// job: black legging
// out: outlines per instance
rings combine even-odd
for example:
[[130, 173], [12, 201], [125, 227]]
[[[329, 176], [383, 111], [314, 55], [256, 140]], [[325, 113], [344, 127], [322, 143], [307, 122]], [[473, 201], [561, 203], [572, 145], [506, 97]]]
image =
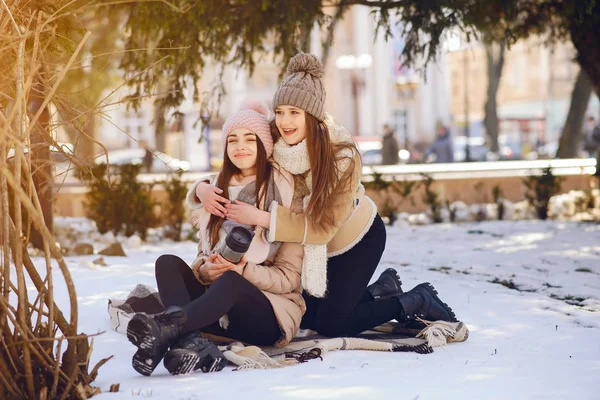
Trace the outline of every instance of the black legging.
[[[272, 345], [280, 339], [282, 333], [270, 302], [264, 294], [255, 286], [235, 271], [227, 271], [209, 287], [203, 286], [196, 278], [188, 265], [179, 257], [172, 255], [162, 255], [157, 260], [155, 266], [155, 274], [160, 296], [165, 307], [176, 305], [181, 307], [187, 312], [187, 320], [184, 324], [185, 332], [197, 330], [242, 341], [249, 344], [260, 345]], [[218, 320], [227, 313], [229, 321], [227, 329], [220, 328]]]
[[372, 296], [365, 290], [380, 260], [385, 247], [386, 237], [385, 225], [378, 214], [367, 234], [352, 249], [347, 252], [329, 259], [327, 269], [327, 292], [325, 298], [315, 298], [303, 292], [307, 306], [307, 310], [302, 321], [302, 327], [313, 329], [325, 336], [353, 336], [398, 317], [402, 309], [398, 300], [394, 298], [374, 301]]

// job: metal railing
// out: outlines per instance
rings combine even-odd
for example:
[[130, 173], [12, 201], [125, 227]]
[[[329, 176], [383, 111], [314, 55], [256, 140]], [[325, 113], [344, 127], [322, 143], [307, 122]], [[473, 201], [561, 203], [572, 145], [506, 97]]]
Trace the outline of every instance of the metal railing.
[[587, 159], [563, 159], [541, 160], [510, 161], [457, 163], [435, 164], [416, 164], [385, 166], [369, 166], [363, 168], [363, 178], [366, 182], [372, 179], [371, 174], [375, 172], [382, 174], [384, 178], [392, 178], [410, 180], [422, 180], [421, 174], [427, 174], [437, 180], [446, 179], [485, 178], [538, 175], [543, 168], [551, 167], [554, 175], [590, 175], [596, 172], [596, 160], [592, 158]]
[[[438, 164], [415, 164], [384, 166], [363, 166], [363, 181], [372, 181], [372, 174], [376, 172], [382, 175], [384, 179], [421, 180], [423, 174], [428, 174], [435, 180], [454, 179], [508, 177], [516, 177], [540, 174], [543, 168], [551, 167], [554, 175], [590, 175], [596, 172], [596, 159], [591, 158], [587, 159], [564, 159], [513, 161], [456, 163]], [[60, 186], [60, 191], [79, 192], [85, 192], [86, 188], [77, 178], [69, 177], [64, 180], [57, 181], [55, 185]], [[139, 174], [139, 180], [145, 182], [152, 182], [163, 181], [168, 178], [168, 174]], [[206, 175], [210, 172], [185, 172], [183, 176], [183, 180], [190, 183]]]

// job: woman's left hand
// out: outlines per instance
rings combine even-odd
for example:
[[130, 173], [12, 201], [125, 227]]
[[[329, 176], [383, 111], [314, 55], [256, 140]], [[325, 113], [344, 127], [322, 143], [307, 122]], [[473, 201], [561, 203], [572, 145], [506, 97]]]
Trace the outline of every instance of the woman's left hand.
[[238, 274], [243, 275], [243, 270], [247, 263], [247, 260], [245, 256], [243, 256], [238, 264], [234, 264], [230, 262], [223, 257], [219, 254], [217, 254], [215, 263], [220, 264], [227, 265], [230, 269], [238, 273]]
[[266, 229], [269, 229], [270, 213], [259, 209], [252, 205], [243, 202], [235, 201], [230, 204], [226, 204], [227, 212], [226, 219], [243, 224], [254, 226], [260, 226]]

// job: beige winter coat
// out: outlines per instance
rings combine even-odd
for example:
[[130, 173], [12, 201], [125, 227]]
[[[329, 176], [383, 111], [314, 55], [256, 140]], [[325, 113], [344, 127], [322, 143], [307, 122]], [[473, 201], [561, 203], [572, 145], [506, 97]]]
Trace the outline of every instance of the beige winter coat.
[[[260, 289], [270, 301], [282, 332], [282, 337], [274, 346], [282, 347], [288, 344], [294, 337], [299, 327], [303, 315], [306, 310], [306, 306], [302, 296], [301, 279], [303, 248], [299, 243], [283, 243], [275, 255], [267, 259], [270, 244], [266, 239], [262, 228], [258, 227], [250, 247], [246, 255], [248, 262], [243, 271], [243, 277]], [[206, 251], [206, 228], [210, 215], [202, 206], [195, 194], [196, 185], [193, 185], [188, 193], [187, 200], [188, 206], [193, 209], [192, 218], [199, 230], [200, 241], [198, 247], [198, 254], [191, 266], [195, 275], [202, 284], [209, 285], [210, 283], [202, 279], [199, 273], [199, 269], [206, 261], [208, 255]], [[284, 171], [280, 172], [274, 167], [274, 179], [282, 198], [283, 203], [291, 208], [294, 191], [292, 176]], [[242, 187], [251, 182], [253, 178], [242, 181], [231, 181], [230, 199], [234, 199]]]
[[[361, 182], [362, 168], [361, 157], [357, 154], [354, 158], [354, 165], [352, 170], [347, 170], [346, 174], [353, 174], [344, 191], [336, 195], [333, 211], [335, 225], [329, 229], [323, 230], [310, 223], [306, 214], [296, 212], [288, 207], [274, 204], [271, 213], [270, 228], [268, 232], [268, 240], [309, 244], [327, 244], [327, 252], [329, 257], [342, 254], [349, 250], [362, 239], [371, 226], [377, 214], [376, 204], [365, 194], [365, 190]], [[305, 180], [305, 175], [297, 175], [295, 181], [296, 197], [304, 197], [310, 193]]]

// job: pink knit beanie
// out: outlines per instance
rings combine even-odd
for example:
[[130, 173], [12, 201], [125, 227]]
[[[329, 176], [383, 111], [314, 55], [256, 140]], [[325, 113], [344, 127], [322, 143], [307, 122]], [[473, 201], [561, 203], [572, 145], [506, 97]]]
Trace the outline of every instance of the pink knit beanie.
[[238, 112], [230, 116], [226, 121], [222, 129], [222, 136], [223, 148], [226, 147], [228, 135], [234, 130], [238, 128], [245, 128], [256, 134], [262, 143], [266, 151], [267, 159], [271, 157], [273, 152], [273, 139], [271, 135], [269, 120], [269, 109], [264, 103], [256, 101], [246, 101]]

